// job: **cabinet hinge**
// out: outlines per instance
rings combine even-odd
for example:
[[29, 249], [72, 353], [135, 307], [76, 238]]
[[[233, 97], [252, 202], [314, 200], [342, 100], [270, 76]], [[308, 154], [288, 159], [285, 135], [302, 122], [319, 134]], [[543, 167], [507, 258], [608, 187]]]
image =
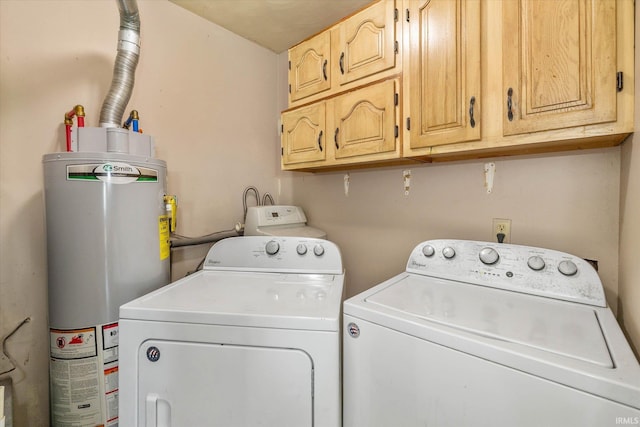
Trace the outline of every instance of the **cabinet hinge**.
[[621, 72], [617, 72], [616, 77], [616, 87], [618, 92], [621, 92], [623, 89], [623, 72], [619, 71]]
[[399, 45], [398, 41], [395, 41], [394, 48], [394, 53], [397, 54], [399, 53]]
[[396, 21], [397, 22], [399, 18], [399, 12], [397, 8], [395, 8], [394, 11], [394, 21]]
[[285, 148], [281, 147], [281, 157], [283, 157], [284, 153], [284, 149]]
[[396, 125], [395, 128], [395, 138], [398, 138], [399, 134], [399, 126]]
[[406, 129], [409, 130], [410, 130], [410, 117], [407, 117], [406, 122]]
[[289, 84], [289, 88], [288, 88], [290, 95], [291, 93], [291, 84]]
[[288, 69], [291, 70], [291, 61], [288, 61]]
[[285, 133], [284, 132], [284, 126], [285, 125], [281, 124], [281, 134]]
[[394, 95], [394, 105], [397, 106], [398, 106], [399, 100], [399, 95], [400, 94], [396, 93]]
[[408, 7], [406, 10], [406, 22], [410, 22], [410, 13]]

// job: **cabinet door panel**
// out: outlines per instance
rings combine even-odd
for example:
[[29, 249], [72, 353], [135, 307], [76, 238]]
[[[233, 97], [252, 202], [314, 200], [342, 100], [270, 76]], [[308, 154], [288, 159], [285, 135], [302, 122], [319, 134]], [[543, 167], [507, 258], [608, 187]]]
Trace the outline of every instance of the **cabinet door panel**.
[[336, 98], [334, 109], [334, 122], [336, 126], [334, 133], [335, 159], [347, 158], [372, 154], [395, 152], [396, 146], [395, 128], [396, 124], [395, 97], [395, 80], [390, 80], [382, 83], [355, 91]]
[[330, 32], [326, 31], [290, 49], [289, 54], [289, 70], [290, 98], [292, 102], [306, 97], [329, 89], [331, 85], [329, 60], [330, 56]]
[[340, 24], [340, 36], [333, 54], [339, 71], [339, 81], [341, 85], [394, 67], [396, 59], [395, 46], [395, 2], [391, 0], [383, 0], [357, 14]]
[[480, 1], [448, 0], [431, 0], [410, 2], [410, 114], [411, 122], [409, 147], [413, 149], [480, 139], [480, 123], [479, 119], [480, 95]]
[[312, 162], [325, 160], [326, 156], [325, 135], [325, 103], [321, 102], [310, 106], [289, 111], [282, 114], [282, 124], [283, 128], [282, 137], [282, 148], [283, 164], [287, 165], [299, 163]]
[[513, 0], [503, 2], [503, 82], [505, 105], [503, 122], [504, 134], [509, 135], [616, 121], [616, 1], [588, 0], [557, 0], [553, 1]]

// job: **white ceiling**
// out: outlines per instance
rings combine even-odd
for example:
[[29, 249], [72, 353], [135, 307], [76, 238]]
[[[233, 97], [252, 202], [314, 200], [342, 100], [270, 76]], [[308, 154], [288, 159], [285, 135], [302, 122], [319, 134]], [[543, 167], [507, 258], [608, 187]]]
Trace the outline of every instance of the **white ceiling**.
[[373, 0], [169, 0], [174, 3], [226, 29], [273, 51], [279, 53], [324, 29], [371, 2]]

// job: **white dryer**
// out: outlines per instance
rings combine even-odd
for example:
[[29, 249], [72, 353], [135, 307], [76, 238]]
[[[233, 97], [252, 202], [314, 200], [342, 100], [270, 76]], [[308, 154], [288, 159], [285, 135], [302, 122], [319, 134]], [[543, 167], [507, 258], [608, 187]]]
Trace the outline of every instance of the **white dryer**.
[[640, 423], [640, 368], [611, 311], [606, 305], [602, 284], [595, 270], [584, 260], [565, 253], [532, 247], [457, 240], [435, 240], [421, 243], [411, 252], [406, 271], [344, 302], [343, 422], [345, 427], [480, 426], [611, 426]]
[[305, 214], [301, 207], [285, 205], [263, 205], [259, 206], [253, 206], [248, 208], [245, 221], [244, 232], [245, 236], [259, 235], [276, 236], [291, 236], [308, 237], [326, 239], [327, 236], [325, 231], [307, 225], [307, 219]]
[[208, 253], [202, 270], [120, 307], [120, 373], [119, 396], [120, 426], [208, 426], [337, 427], [341, 425], [340, 332], [340, 309], [343, 293], [344, 275], [340, 252], [336, 244], [320, 239], [252, 236], [226, 239], [215, 244]]

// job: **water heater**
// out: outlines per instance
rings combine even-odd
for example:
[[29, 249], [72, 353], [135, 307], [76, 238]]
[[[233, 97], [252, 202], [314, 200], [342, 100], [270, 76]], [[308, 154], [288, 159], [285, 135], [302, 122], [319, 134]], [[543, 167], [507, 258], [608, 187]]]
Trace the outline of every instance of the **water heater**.
[[44, 155], [43, 160], [47, 239], [50, 346], [50, 381], [52, 425], [97, 426], [116, 426], [118, 421], [118, 311], [120, 305], [169, 283], [170, 267], [169, 215], [165, 208], [166, 180], [166, 163], [154, 158], [153, 140], [150, 136], [120, 128], [86, 128], [74, 128], [71, 151]]

